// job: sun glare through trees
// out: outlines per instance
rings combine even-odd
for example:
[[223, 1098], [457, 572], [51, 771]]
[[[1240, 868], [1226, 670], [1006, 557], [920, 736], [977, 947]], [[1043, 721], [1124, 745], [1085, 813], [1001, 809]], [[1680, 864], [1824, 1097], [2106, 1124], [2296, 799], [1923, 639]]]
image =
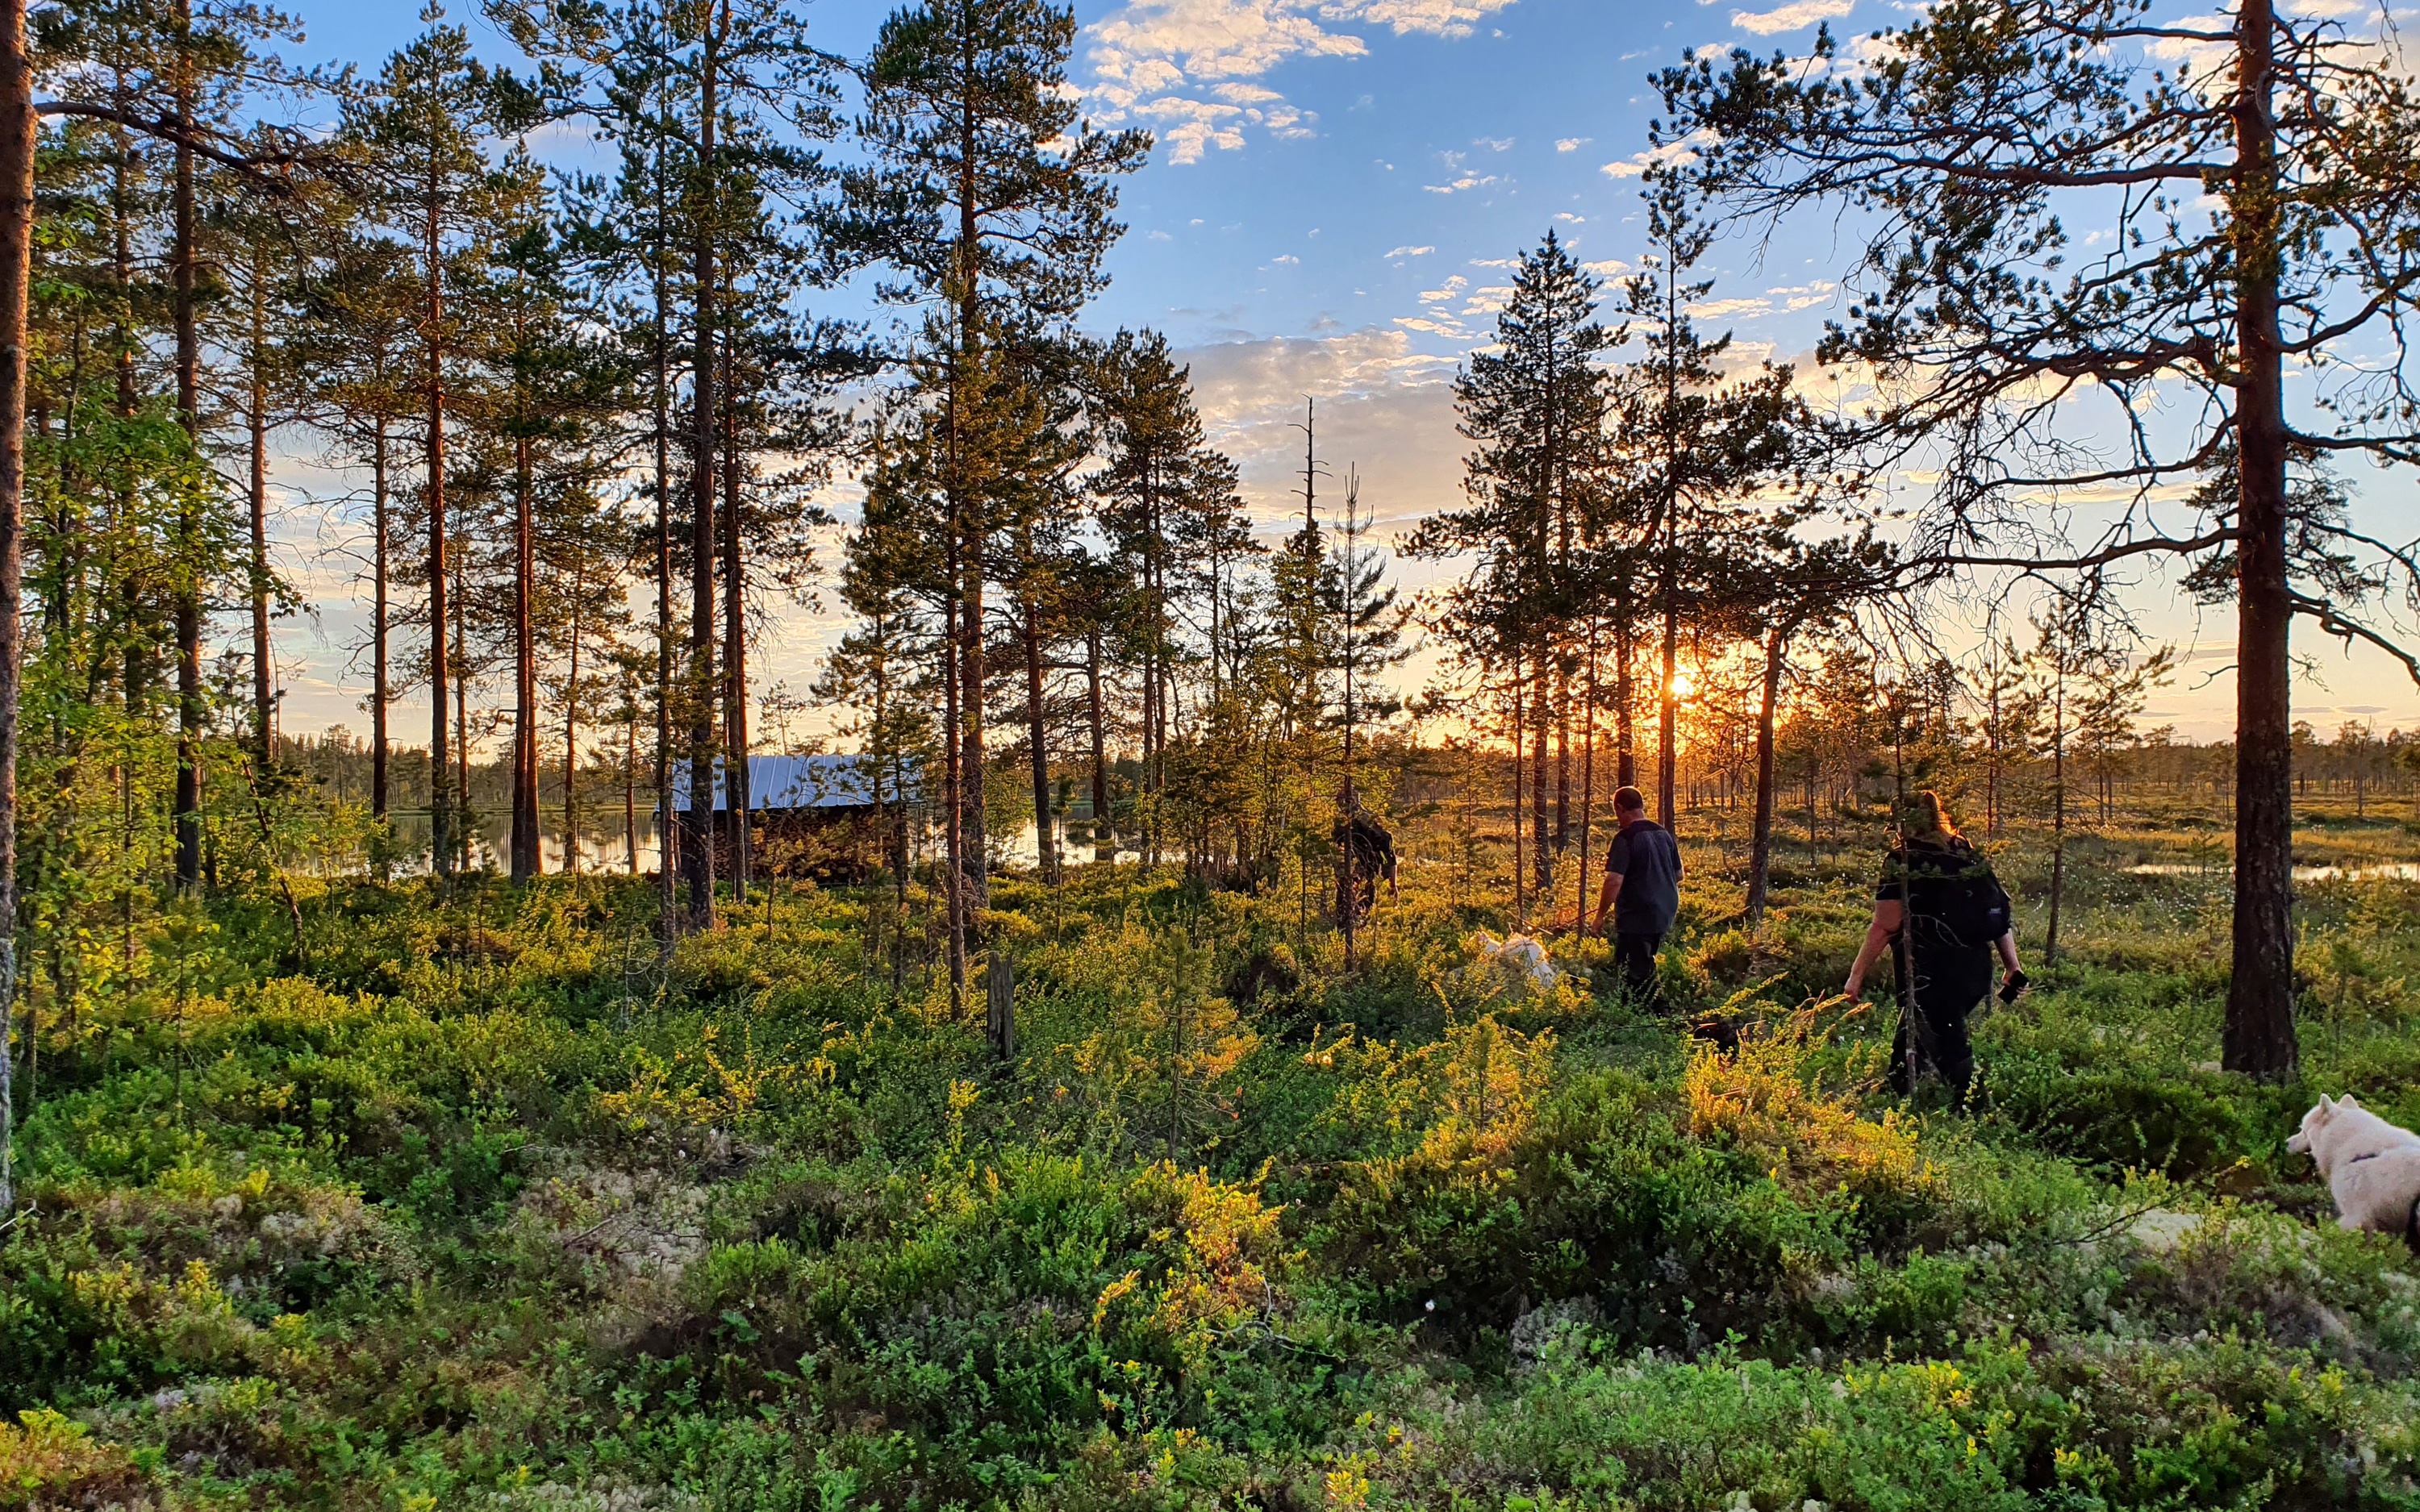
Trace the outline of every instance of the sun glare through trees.
[[282, 12], [248, 0], [0, 0], [0, 1508], [1776, 1509], [2420, 1507], [2420, 84], [2393, 11], [2266, 0], [1821, 0], [1761, 11], [1544, 0], [495, 0]]

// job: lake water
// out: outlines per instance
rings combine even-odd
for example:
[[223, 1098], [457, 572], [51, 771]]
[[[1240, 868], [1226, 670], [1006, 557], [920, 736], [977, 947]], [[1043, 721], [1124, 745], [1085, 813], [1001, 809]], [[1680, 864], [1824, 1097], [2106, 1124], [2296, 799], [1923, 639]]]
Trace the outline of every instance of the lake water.
[[[2420, 863], [2382, 863], [2350, 868], [2333, 866], [2297, 866], [2292, 869], [2293, 879], [2298, 882], [2387, 879], [2420, 880]], [[2186, 863], [2140, 864], [2127, 869], [2129, 874], [2151, 876], [2175, 875], [2213, 875], [2231, 872], [2231, 863], [2222, 863], [2207, 866]]]

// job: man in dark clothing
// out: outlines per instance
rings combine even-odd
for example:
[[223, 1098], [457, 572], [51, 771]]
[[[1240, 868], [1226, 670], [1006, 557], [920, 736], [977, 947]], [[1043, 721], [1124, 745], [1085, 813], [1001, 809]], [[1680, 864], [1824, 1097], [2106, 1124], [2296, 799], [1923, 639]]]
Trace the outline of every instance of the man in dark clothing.
[[1663, 940], [1675, 921], [1683, 865], [1673, 835], [1646, 816], [1643, 795], [1635, 787], [1623, 786], [1614, 796], [1620, 828], [1607, 846], [1603, 887], [1594, 919], [1596, 933], [1605, 933], [1609, 914], [1614, 927], [1615, 963], [1624, 993], [1642, 1007], [1661, 1006], [1655, 961]]

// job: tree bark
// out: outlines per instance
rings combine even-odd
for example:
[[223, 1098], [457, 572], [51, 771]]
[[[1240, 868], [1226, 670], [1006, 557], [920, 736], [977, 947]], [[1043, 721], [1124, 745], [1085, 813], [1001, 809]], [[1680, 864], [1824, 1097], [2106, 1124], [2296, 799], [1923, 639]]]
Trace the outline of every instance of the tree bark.
[[2240, 368], [2236, 388], [2240, 465], [2237, 797], [2232, 968], [2223, 1043], [2223, 1066], [2271, 1082], [2291, 1078], [2300, 1058], [2293, 1015], [2292, 802], [2289, 631], [2292, 613], [2286, 556], [2287, 466], [2279, 316], [2273, 10], [2269, 0], [2243, 0], [2238, 13], [2237, 179], [2231, 198], [2236, 254]]
[[[196, 235], [195, 157], [186, 134], [193, 124], [195, 99], [190, 0], [176, 0], [174, 110], [180, 129], [174, 153], [172, 272], [178, 415], [189, 438], [199, 443], [199, 344], [195, 293]], [[201, 523], [190, 495], [179, 510], [179, 549], [185, 560], [172, 607], [178, 658], [178, 746], [175, 801], [177, 848], [176, 877], [178, 887], [192, 890], [202, 879], [200, 741], [203, 722], [200, 656], [201, 588], [197, 579]]]
[[[1093, 824], [1092, 832], [1095, 863], [1101, 859], [1103, 835], [1110, 834], [1104, 701], [1102, 687], [1102, 651], [1099, 626], [1095, 624], [1088, 628], [1087, 654], [1088, 710], [1091, 740]], [[1113, 838], [1109, 845], [1112, 863], [1115, 854]]]
[[[563, 874], [571, 875], [578, 873], [579, 850], [577, 795], [577, 737], [580, 688], [580, 667], [582, 635], [582, 609], [585, 593], [584, 555], [578, 559], [568, 610], [568, 654], [565, 695]], [[583, 541], [578, 548], [583, 554], [587, 545]]]
[[532, 492], [534, 486], [531, 446], [522, 414], [522, 433], [514, 440], [514, 554], [513, 594], [515, 682], [510, 875], [515, 885], [525, 885], [539, 873], [537, 766], [536, 654], [533, 620], [533, 582], [535, 569]]
[[250, 533], [249, 591], [253, 648], [256, 739], [263, 769], [273, 759], [274, 693], [270, 632], [270, 579], [266, 523], [268, 406], [265, 260], [256, 245], [250, 271], [250, 339], [247, 409], [249, 454], [248, 499]]
[[683, 869], [689, 885], [688, 918], [691, 928], [711, 929], [715, 919], [713, 828], [715, 807], [715, 517], [714, 469], [718, 429], [716, 408], [716, 255], [714, 216], [720, 31], [708, 24], [702, 54], [698, 176], [693, 208], [694, 339], [692, 358], [693, 439], [691, 520], [691, 629], [689, 724], [689, 801], [681, 838]]
[[0, 1212], [14, 1216], [12, 1034], [18, 974], [16, 866], [16, 766], [22, 655], [22, 528], [24, 489], [24, 426], [27, 381], [27, 321], [34, 208], [35, 120], [26, 33], [25, 0], [0, 0]]
[[389, 806], [388, 654], [389, 596], [389, 501], [386, 420], [382, 413], [374, 420], [372, 459], [374, 546], [373, 565], [373, 656], [371, 784], [373, 820], [384, 823]]
[[752, 795], [748, 764], [750, 744], [745, 633], [745, 561], [742, 548], [741, 497], [737, 393], [736, 343], [726, 340], [724, 354], [722, 493], [724, 556], [722, 577], [724, 597], [725, 731], [728, 768], [726, 782], [732, 822], [735, 907], [746, 904], [752, 872]]
[[1044, 683], [1039, 625], [1039, 609], [1030, 594], [1025, 597], [1022, 630], [1028, 708], [1028, 735], [1031, 751], [1031, 771], [1036, 822], [1038, 868], [1045, 883], [1056, 887], [1061, 881], [1060, 862], [1051, 823], [1047, 724], [1043, 702]]
[[448, 582], [442, 329], [443, 318], [441, 164], [432, 147], [426, 191], [423, 254], [426, 265], [425, 394], [427, 422], [425, 501], [428, 527], [427, 569], [429, 586], [430, 669], [432, 698], [430, 791], [432, 869], [438, 877], [451, 876], [455, 861], [454, 808], [448, 790], [449, 735]]
[[1776, 624], [1767, 635], [1757, 735], [1757, 774], [1750, 870], [1745, 906], [1746, 922], [1750, 933], [1761, 927], [1768, 902], [1776, 803], [1776, 723], [1778, 693], [1789, 631], [1786, 625]]

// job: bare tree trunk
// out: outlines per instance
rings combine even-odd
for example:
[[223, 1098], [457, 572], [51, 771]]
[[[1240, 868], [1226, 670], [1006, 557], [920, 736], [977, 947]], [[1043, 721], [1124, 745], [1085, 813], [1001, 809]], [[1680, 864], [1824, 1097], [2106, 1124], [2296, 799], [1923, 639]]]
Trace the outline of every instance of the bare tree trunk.
[[1615, 588], [1615, 700], [1616, 786], [1634, 786], [1637, 782], [1633, 717], [1634, 690], [1632, 662], [1633, 638], [1632, 597], [1628, 573], [1626, 568], [1617, 578]]
[[1546, 915], [1541, 928], [1551, 924], [1554, 894], [1553, 871], [1554, 858], [1550, 841], [1548, 761], [1549, 742], [1554, 721], [1547, 655], [1541, 649], [1534, 671], [1531, 793], [1532, 817], [1532, 865], [1537, 896]]
[[[194, 153], [184, 133], [193, 126], [195, 102], [191, 0], [176, 0], [174, 110], [181, 132], [174, 150], [174, 245], [172, 250], [178, 412], [188, 436], [199, 443], [199, 345], [195, 294], [196, 222]], [[200, 744], [203, 721], [200, 654], [201, 620], [200, 586], [190, 571], [181, 575], [173, 608], [178, 656], [178, 736], [176, 793], [177, 883], [187, 890], [199, 885], [202, 875]], [[191, 500], [179, 509], [179, 551], [190, 560], [198, 554], [201, 524]]]
[[374, 544], [373, 569], [373, 653], [371, 799], [373, 819], [384, 823], [389, 806], [389, 690], [388, 676], [389, 577], [389, 502], [386, 420], [382, 413], [375, 419], [372, 455]]
[[[1102, 651], [1099, 626], [1095, 624], [1087, 630], [1087, 673], [1092, 769], [1093, 839], [1095, 861], [1099, 861], [1103, 836], [1110, 833], [1105, 721], [1101, 671]], [[1109, 848], [1114, 860], [1114, 841]]]
[[579, 852], [577, 793], [577, 736], [579, 703], [585, 556], [578, 558], [569, 609], [568, 657], [565, 688], [565, 726], [563, 873], [575, 876], [579, 871]]
[[2231, 192], [2241, 358], [2236, 388], [2240, 465], [2237, 797], [2232, 968], [2224, 1037], [2224, 1066], [2272, 1082], [2291, 1078], [2300, 1058], [2293, 1017], [2292, 802], [2289, 631], [2292, 613], [2286, 557], [2287, 495], [2275, 160], [2273, 21], [2271, 0], [2242, 0], [2237, 16], [2236, 181]]
[[1776, 725], [1778, 693], [1789, 630], [1778, 623], [1768, 632], [1757, 733], [1757, 774], [1749, 878], [1745, 907], [1746, 923], [1751, 933], [1761, 927], [1768, 903], [1776, 802]]
[[2056, 965], [2063, 887], [2063, 869], [2067, 804], [2065, 775], [2065, 750], [2067, 733], [2064, 723], [2064, 689], [2062, 681], [2055, 697], [2053, 749], [2054, 850], [2044, 961], [2045, 968]]
[[714, 925], [715, 700], [715, 456], [718, 435], [716, 405], [716, 147], [721, 28], [707, 24], [702, 56], [699, 155], [693, 254], [696, 307], [692, 368], [693, 438], [691, 534], [691, 639], [689, 687], [689, 801], [681, 841], [683, 868], [689, 884], [688, 918], [692, 929], [709, 929]]
[[27, 321], [34, 208], [35, 131], [24, 0], [0, 0], [0, 1213], [14, 1214], [12, 1035], [18, 972], [16, 868], [16, 767], [22, 659], [22, 572]]
[[671, 781], [675, 675], [671, 504], [673, 483], [671, 454], [671, 327], [666, 272], [669, 252], [664, 236], [666, 210], [664, 186], [669, 174], [665, 152], [659, 145], [656, 160], [654, 248], [651, 262], [654, 301], [654, 455], [656, 490], [655, 548], [657, 671], [652, 781], [656, 801], [658, 936], [659, 952], [667, 960], [680, 928], [675, 879], [681, 860], [677, 847], [679, 825], [673, 810]]
[[1029, 595], [1022, 607], [1022, 631], [1028, 705], [1028, 733], [1037, 840], [1037, 862], [1043, 881], [1055, 887], [1061, 881], [1060, 859], [1052, 826], [1047, 720], [1044, 706], [1044, 684], [1038, 607]]
[[426, 192], [423, 253], [427, 276], [425, 348], [426, 444], [425, 503], [428, 520], [427, 570], [432, 703], [430, 785], [432, 869], [439, 877], [451, 876], [455, 862], [454, 807], [449, 797], [448, 623], [444, 392], [442, 384], [442, 250], [441, 224], [441, 166], [432, 152]]
[[729, 771], [726, 781], [733, 822], [733, 874], [736, 908], [746, 903], [752, 874], [752, 795], [748, 763], [750, 748], [745, 613], [745, 562], [742, 546], [739, 439], [737, 407], [736, 342], [726, 341], [723, 431], [724, 566], [725, 740]]
[[532, 491], [534, 486], [531, 443], [525, 429], [514, 440], [514, 549], [513, 595], [515, 675], [509, 872], [517, 886], [529, 883], [539, 872], [536, 652], [533, 613], [533, 591], [535, 567]]
[[1584, 938], [1588, 932], [1590, 901], [1589, 883], [1592, 832], [1593, 790], [1599, 692], [1599, 621], [1592, 615], [1589, 621], [1583, 719], [1584, 727], [1579, 829], [1579, 857], [1575, 891], [1575, 930]]
[[253, 646], [256, 734], [260, 763], [265, 766], [271, 760], [274, 725], [274, 695], [270, 629], [270, 578], [266, 524], [268, 399], [266, 330], [265, 258], [256, 244], [250, 272], [250, 339], [247, 409], [249, 450], [248, 491], [250, 533], [249, 590]]
[[1677, 570], [1676, 522], [1668, 521], [1662, 600], [1661, 687], [1659, 703], [1658, 750], [1659, 771], [1657, 795], [1659, 823], [1670, 830], [1677, 825], [1676, 790], [1678, 700], [1676, 690], [1679, 608], [1676, 577]]
[[1525, 868], [1525, 799], [1524, 694], [1527, 687], [1524, 672], [1516, 657], [1510, 679], [1512, 694], [1512, 763], [1513, 782], [1512, 815], [1516, 923], [1526, 924], [1528, 906], [1527, 877]]

